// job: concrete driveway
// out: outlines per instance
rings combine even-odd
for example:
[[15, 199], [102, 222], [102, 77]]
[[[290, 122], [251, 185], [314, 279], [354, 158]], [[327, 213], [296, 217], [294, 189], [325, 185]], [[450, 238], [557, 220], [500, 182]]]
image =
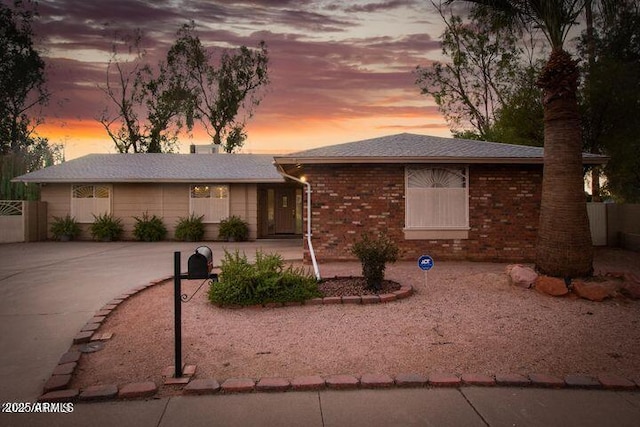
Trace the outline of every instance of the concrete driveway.
[[[214, 265], [218, 265], [225, 249], [243, 251], [251, 258], [258, 248], [267, 253], [278, 252], [287, 260], [301, 260], [303, 246], [302, 239], [289, 240], [265, 240], [228, 244], [208, 242], [202, 243], [160, 242], [156, 243], [126, 242], [99, 243], [95, 242], [49, 242], [6, 244], [0, 245], [0, 382], [0, 401], [35, 401], [62, 354], [68, 350], [73, 338], [96, 310], [124, 291], [173, 274], [173, 255], [176, 250], [182, 252], [182, 270], [186, 271], [188, 257], [199, 244], [209, 246], [214, 252]], [[172, 301], [167, 301], [167, 309], [172, 310]]]

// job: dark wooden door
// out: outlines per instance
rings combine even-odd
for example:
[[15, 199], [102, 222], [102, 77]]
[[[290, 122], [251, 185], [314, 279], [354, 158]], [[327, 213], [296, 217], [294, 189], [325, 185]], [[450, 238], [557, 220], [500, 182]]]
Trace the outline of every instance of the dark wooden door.
[[275, 192], [275, 222], [276, 234], [294, 234], [296, 230], [296, 188], [278, 188]]

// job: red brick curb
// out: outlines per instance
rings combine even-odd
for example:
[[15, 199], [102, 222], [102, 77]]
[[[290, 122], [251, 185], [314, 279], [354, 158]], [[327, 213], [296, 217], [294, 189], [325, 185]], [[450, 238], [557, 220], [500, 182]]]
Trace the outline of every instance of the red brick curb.
[[232, 378], [225, 380], [221, 386], [222, 391], [226, 392], [235, 393], [245, 393], [254, 391], [255, 385], [255, 381], [251, 379], [245, 378]]
[[622, 377], [609, 375], [601, 375], [596, 377], [604, 389], [610, 389], [631, 390], [636, 388], [636, 384], [629, 380]]
[[380, 299], [378, 295], [364, 295], [360, 298], [362, 299], [362, 304], [373, 304], [380, 303]]
[[527, 377], [517, 374], [496, 374], [495, 379], [497, 385], [502, 386], [508, 386], [519, 387], [528, 386], [532, 383]]
[[95, 386], [91, 386], [86, 388], [80, 393], [79, 398], [81, 400], [98, 400], [115, 398], [118, 394], [118, 387], [115, 385], [97, 385]]
[[256, 391], [280, 391], [280, 392], [288, 390], [291, 386], [291, 384], [288, 380], [281, 378], [262, 378], [257, 382], [256, 387]]
[[428, 384], [435, 386], [442, 387], [459, 387], [462, 383], [461, 379], [457, 376], [453, 374], [439, 373], [429, 375], [428, 380]]
[[357, 377], [349, 375], [332, 375], [325, 378], [325, 381], [328, 388], [333, 389], [354, 389], [358, 387], [359, 381]]
[[291, 381], [291, 385], [293, 390], [302, 391], [319, 390], [325, 388], [326, 384], [325, 380], [319, 376], [303, 376], [301, 377], [296, 377]]
[[213, 394], [218, 392], [221, 388], [220, 384], [216, 380], [210, 379], [195, 379], [190, 382], [184, 389], [184, 394], [188, 395], [191, 394], [196, 395]]
[[540, 387], [560, 388], [565, 386], [565, 382], [561, 379], [554, 376], [543, 374], [530, 374], [529, 378], [531, 381], [532, 385]]
[[[543, 388], [553, 387], [558, 388], [581, 388], [609, 390], [637, 390], [640, 386], [628, 379], [615, 376], [602, 375], [597, 378], [579, 375], [569, 375], [562, 379], [544, 374], [531, 374], [528, 378], [518, 374], [499, 374], [494, 377], [481, 374], [463, 374], [435, 373], [427, 376], [415, 373], [404, 373], [395, 377], [385, 374], [364, 374], [360, 378], [354, 375], [306, 376], [297, 377], [291, 380], [285, 378], [271, 377], [262, 378], [257, 381], [249, 378], [229, 378], [220, 385], [215, 379], [194, 379], [182, 387], [182, 395], [193, 395], [214, 394], [219, 392], [227, 394], [261, 392], [314, 391], [325, 389], [339, 390], [422, 387], [446, 388], [451, 387], [479, 386], [486, 387], [497, 386], [524, 387], [529, 386]], [[50, 390], [40, 397], [39, 401], [74, 401], [105, 400], [117, 398], [129, 399], [153, 397], [159, 389], [154, 382], [129, 383], [120, 389], [115, 385], [100, 385], [88, 387], [82, 390], [70, 389]]]
[[578, 375], [573, 374], [565, 376], [564, 380], [566, 385], [573, 388], [599, 388], [601, 385], [599, 381], [592, 377], [584, 375]]
[[156, 394], [158, 390], [157, 384], [151, 380], [146, 382], [134, 383], [130, 383], [123, 386], [118, 392], [118, 398], [135, 398], [150, 397]]
[[400, 387], [422, 387], [428, 385], [428, 378], [424, 375], [412, 373], [408, 373], [404, 374], [398, 374], [395, 379], [395, 384]]
[[66, 374], [64, 375], [52, 375], [46, 382], [43, 387], [43, 392], [46, 393], [53, 391], [66, 389], [71, 381], [71, 374]]
[[484, 386], [492, 386], [496, 385], [496, 380], [492, 377], [487, 375], [477, 374], [462, 374], [461, 379], [462, 383], [469, 385]]
[[360, 380], [360, 384], [362, 388], [387, 388], [391, 387], [395, 385], [394, 379], [390, 376], [385, 374], [364, 374]]
[[61, 390], [49, 392], [44, 394], [38, 398], [38, 402], [66, 402], [75, 401], [77, 398], [79, 393], [77, 389], [64, 389], [66, 390]]
[[78, 362], [80, 358], [81, 354], [80, 352], [76, 351], [69, 351], [61, 356], [60, 360], [59, 360], [58, 364], [64, 364], [74, 362]]
[[77, 362], [69, 362], [71, 363], [60, 364], [55, 368], [52, 374], [53, 375], [72, 375], [77, 365]]

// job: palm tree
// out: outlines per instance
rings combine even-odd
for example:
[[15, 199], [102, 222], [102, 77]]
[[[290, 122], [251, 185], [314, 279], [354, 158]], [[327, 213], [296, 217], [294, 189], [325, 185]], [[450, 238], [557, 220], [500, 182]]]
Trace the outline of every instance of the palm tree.
[[[564, 42], [569, 31], [584, 7], [585, 0], [464, 0], [493, 8], [522, 23], [532, 24], [542, 30], [551, 47], [550, 56], [537, 81], [544, 93], [544, 167], [536, 258], [536, 267], [540, 273], [558, 277], [578, 277], [591, 275], [593, 270], [593, 250], [586, 207], [583, 179], [581, 126], [577, 100], [577, 91], [579, 75], [577, 63], [564, 48]], [[451, 3], [456, 0], [447, 0]]]

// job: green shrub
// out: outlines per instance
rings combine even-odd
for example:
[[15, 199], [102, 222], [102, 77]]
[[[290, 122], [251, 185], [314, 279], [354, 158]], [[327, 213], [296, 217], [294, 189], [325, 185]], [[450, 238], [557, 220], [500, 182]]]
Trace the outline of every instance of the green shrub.
[[60, 217], [54, 217], [54, 221], [51, 226], [50, 230], [54, 238], [63, 241], [72, 239], [76, 237], [80, 234], [80, 227], [75, 218], [67, 214], [64, 218]]
[[396, 262], [398, 255], [398, 246], [385, 235], [380, 235], [375, 240], [366, 234], [362, 236], [361, 240], [355, 243], [352, 248], [352, 252], [360, 261], [362, 265], [362, 273], [367, 283], [367, 287], [372, 290], [377, 291], [381, 289], [381, 285], [383, 280], [387, 262]]
[[202, 241], [204, 234], [204, 225], [202, 221], [204, 216], [196, 216], [192, 214], [188, 217], [180, 217], [177, 223], [175, 231], [175, 238], [179, 240], [188, 241]]
[[157, 217], [154, 213], [150, 218], [148, 212], [144, 212], [141, 218], [133, 216], [136, 222], [133, 233], [138, 240], [150, 242], [163, 240], [166, 235], [167, 230], [161, 218]]
[[252, 305], [268, 303], [300, 302], [309, 299], [321, 296], [315, 278], [303, 268], [284, 267], [284, 259], [278, 254], [264, 254], [258, 250], [256, 254], [256, 260], [253, 265], [248, 261], [246, 255], [241, 254], [237, 250], [233, 253], [225, 252], [221, 265], [220, 282], [212, 282], [208, 294], [211, 302], [218, 305]]
[[123, 227], [121, 219], [115, 218], [111, 215], [106, 213], [97, 216], [93, 214], [94, 220], [90, 227], [91, 236], [96, 240], [107, 241], [118, 240], [123, 232]]
[[237, 216], [230, 216], [220, 222], [219, 233], [219, 238], [224, 240], [233, 241], [244, 241], [248, 239], [249, 232], [248, 223], [241, 218]]

